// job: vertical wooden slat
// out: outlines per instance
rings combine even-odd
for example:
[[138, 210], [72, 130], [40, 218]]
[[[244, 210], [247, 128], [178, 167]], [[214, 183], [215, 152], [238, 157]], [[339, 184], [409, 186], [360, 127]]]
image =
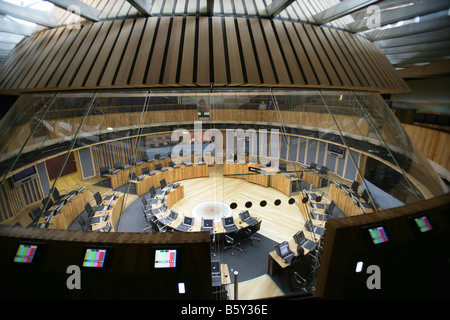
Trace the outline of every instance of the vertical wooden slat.
[[60, 47], [58, 51], [55, 55], [51, 63], [45, 71], [45, 72], [39, 81], [36, 85], [37, 88], [45, 88], [53, 75], [56, 71], [60, 63], [64, 58], [68, 52], [71, 46], [79, 33], [79, 31], [75, 29], [71, 29], [67, 37], [61, 37], [62, 42]]
[[124, 50], [125, 50], [125, 46], [132, 30], [134, 23], [132, 19], [128, 19], [124, 21], [124, 22], [116, 43], [114, 47], [109, 61], [107, 65], [100, 81], [100, 86], [110, 86], [113, 84], [114, 78], [120, 63]]
[[178, 61], [180, 52], [181, 38], [183, 19], [182, 17], [173, 17], [172, 30], [171, 28], [170, 37], [167, 54], [165, 54], [166, 60], [163, 77], [162, 80], [165, 85], [176, 85], [177, 75]]
[[199, 17], [198, 38], [198, 43], [197, 66], [197, 76], [196, 83], [199, 85], [209, 85], [211, 81], [210, 74], [210, 56], [213, 54], [210, 52], [209, 39], [209, 18], [205, 17]]
[[283, 22], [279, 20], [274, 20], [274, 24], [276, 32], [280, 40], [281, 48], [284, 53], [292, 79], [294, 84], [298, 85], [305, 84], [305, 82], [302, 75], [302, 71], [301, 71], [295, 55], [293, 51], [285, 30]]
[[128, 84], [128, 79], [130, 74], [133, 62], [142, 32], [145, 25], [146, 19], [144, 18], [136, 19], [133, 29], [130, 35], [125, 53], [118, 70], [114, 84], [119, 86]]
[[285, 28], [286, 26], [287, 33], [292, 43], [294, 53], [295, 53], [300, 64], [300, 67], [304, 75], [306, 84], [313, 84], [318, 84], [316, 77], [309, 61], [306, 53], [299, 39], [292, 23], [288, 22], [284, 22]]
[[71, 61], [69, 66], [64, 73], [57, 87], [68, 87], [72, 83], [72, 79], [77, 75], [77, 72], [85, 57], [85, 56], [93, 42], [96, 36], [102, 25], [102, 23], [96, 23], [92, 25], [92, 28], [88, 32], [88, 33], [84, 39], [79, 45], [78, 49], [74, 53], [73, 60]]
[[66, 53], [55, 71], [47, 83], [47, 87], [54, 88], [59, 85], [60, 81], [63, 77], [67, 77], [67, 70], [69, 70], [71, 62], [80, 49], [82, 44], [89, 33], [89, 32], [93, 25], [88, 26], [84, 26], [78, 31], [76, 35], [76, 39], [71, 43], [70, 48]]
[[147, 78], [145, 84], [150, 85], [159, 85], [159, 81], [161, 74], [161, 69], [166, 47], [166, 43], [168, 39], [168, 31], [171, 18], [165, 17], [161, 17], [159, 26], [158, 31], [156, 37], [154, 49], [152, 54]]
[[212, 17], [212, 28], [213, 44], [212, 48], [213, 50], [214, 72], [214, 85], [223, 85], [227, 83], [227, 76], [225, 56], [225, 51], [223, 35], [222, 24], [222, 18], [218, 17]]
[[[186, 19], [184, 38], [183, 51], [181, 63], [180, 76], [179, 82], [184, 85], [193, 85], [194, 83], [193, 79], [194, 73], [194, 61], [195, 45], [196, 23], [196, 17], [188, 16]], [[202, 63], [206, 63], [203, 60]], [[202, 49], [205, 49], [203, 46]]]
[[92, 67], [86, 80], [85, 86], [90, 87], [97, 86], [98, 83], [105, 67], [109, 62], [108, 58], [110, 54], [112, 49], [114, 49], [114, 45], [115, 41], [119, 34], [120, 29], [122, 25], [123, 20], [115, 20], [112, 25], [108, 33], [103, 45], [93, 66]]
[[254, 50], [252, 44], [249, 30], [248, 25], [246, 19], [238, 19], [238, 24], [239, 32], [241, 40], [243, 54], [246, 72], [247, 84], [254, 85], [258, 85], [262, 82], [259, 77], [259, 73]]
[[77, 73], [72, 83], [71, 82], [71, 87], [78, 87], [83, 86], [90, 71], [106, 38], [113, 23], [113, 21], [105, 21], [103, 24], [96, 37], [91, 44], [86, 56], [83, 60]]
[[259, 20], [255, 19], [249, 19], [250, 24], [253, 37], [254, 40], [260, 67], [263, 79], [263, 83], [270, 85], [275, 85], [276, 81], [265, 43], [263, 37], [262, 31], [259, 24]]
[[240, 58], [240, 54], [235, 27], [234, 18], [229, 17], [225, 17], [225, 23], [227, 44], [230, 75], [231, 78], [230, 81], [233, 85], [242, 85], [244, 82], [244, 80], [241, 59]]
[[302, 24], [294, 24], [302, 44], [305, 49], [313, 70], [315, 74], [319, 81], [319, 84], [329, 86], [330, 82], [318, 57], [314, 49], [314, 47], [311, 43]]
[[154, 42], [154, 36], [159, 19], [155, 17], [147, 18], [147, 22], [144, 30], [141, 42], [134, 67], [131, 75], [130, 84], [135, 85], [139, 85], [143, 83], [144, 78], [150, 54], [151, 48]]

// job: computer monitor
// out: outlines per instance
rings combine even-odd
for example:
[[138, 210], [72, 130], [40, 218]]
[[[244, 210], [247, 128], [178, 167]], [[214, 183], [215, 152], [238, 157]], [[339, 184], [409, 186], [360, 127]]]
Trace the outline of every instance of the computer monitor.
[[102, 269], [108, 266], [111, 258], [112, 252], [112, 247], [89, 247], [84, 247], [83, 256], [82, 267], [90, 269]]
[[414, 234], [421, 234], [429, 232], [434, 230], [432, 223], [430, 222], [430, 218], [426, 215], [422, 215], [424, 216], [418, 216], [409, 218], [408, 220], [410, 225], [413, 229]]
[[224, 218], [224, 225], [227, 226], [234, 225], [234, 219], [231, 215], [231, 217], [228, 217]]
[[156, 194], [156, 190], [154, 186], [153, 186], [149, 188], [149, 192], [151, 196], [155, 196]]
[[161, 189], [165, 188], [167, 185], [165, 178], [164, 177], [161, 181], [160, 179], [160, 183]]
[[202, 228], [213, 228], [214, 224], [214, 220], [212, 219], [203, 219], [202, 222]]
[[155, 170], [161, 170], [162, 168], [162, 164], [155, 164]]
[[291, 252], [290, 251], [289, 245], [287, 241], [284, 241], [276, 246], [276, 250], [277, 254], [281, 257], [284, 257]]
[[178, 267], [179, 259], [179, 249], [175, 248], [163, 248], [159, 249], [154, 249], [153, 258], [153, 267], [156, 269], [173, 269]]
[[100, 192], [97, 191], [94, 195], [95, 196], [93, 196], [95, 200], [97, 205], [100, 205], [102, 201], [102, 197], [100, 193]]
[[303, 230], [301, 230], [297, 232], [293, 237], [294, 240], [296, 244], [300, 244], [301, 242], [305, 237]]
[[143, 167], [142, 170], [142, 174], [145, 175], [149, 173], [149, 168], [147, 167]]
[[193, 224], [193, 220], [195, 220], [191, 217], [185, 216], [183, 222], [183, 224], [187, 225], [191, 225]]
[[250, 214], [248, 210], [246, 210], [242, 212], [241, 211], [240, 216], [241, 220], [245, 221], [247, 219], [250, 217]]
[[389, 238], [384, 227], [385, 226], [379, 225], [381, 226], [377, 226], [365, 228], [366, 232], [369, 236], [372, 244], [376, 245], [385, 244], [389, 242]]
[[23, 264], [29, 264], [27, 265], [35, 264], [39, 257], [39, 254], [42, 252], [44, 244], [42, 243], [36, 243], [22, 242], [20, 243], [19, 243], [15, 252], [13, 260], [14, 263]]

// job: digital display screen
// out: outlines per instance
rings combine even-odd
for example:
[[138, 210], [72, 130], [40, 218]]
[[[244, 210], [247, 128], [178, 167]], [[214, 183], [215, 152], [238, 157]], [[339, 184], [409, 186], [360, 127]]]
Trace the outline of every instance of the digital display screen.
[[422, 216], [424, 217], [414, 218], [414, 220], [421, 233], [425, 232], [433, 230], [433, 229], [427, 217], [426, 216]]
[[84, 258], [83, 261], [83, 267], [92, 268], [103, 268], [105, 264], [105, 261], [107, 253], [107, 249], [93, 248], [87, 248], [85, 252]]
[[20, 244], [14, 258], [14, 262], [19, 263], [29, 264], [33, 262], [34, 257], [35, 257], [38, 246], [34, 244]]
[[386, 233], [384, 228], [381, 226], [378, 227], [370, 228], [369, 227], [368, 231], [374, 244], [378, 244], [385, 243], [389, 241], [389, 239]]
[[27, 177], [36, 173], [34, 166], [32, 166], [28, 168], [19, 172], [19, 173], [13, 175], [13, 178], [16, 182]]
[[176, 268], [177, 264], [177, 250], [175, 249], [157, 249], [156, 251], [155, 249], [154, 266], [155, 268], [159, 269]]

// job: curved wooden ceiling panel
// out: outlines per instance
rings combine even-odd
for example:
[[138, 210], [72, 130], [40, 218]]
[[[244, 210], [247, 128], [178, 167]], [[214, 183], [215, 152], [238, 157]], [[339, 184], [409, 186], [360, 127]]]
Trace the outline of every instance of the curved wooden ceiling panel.
[[174, 87], [244, 86], [267, 87], [305, 87], [368, 90], [374, 90], [383, 93], [408, 92], [409, 88], [380, 50], [366, 39], [339, 30], [287, 21], [251, 18], [211, 17], [154, 17], [98, 22], [84, 25], [79, 29], [60, 28], [44, 31], [26, 39], [12, 51], [0, 67], [0, 92], [5, 93], [18, 93], [26, 91], [93, 89], [109, 88]]

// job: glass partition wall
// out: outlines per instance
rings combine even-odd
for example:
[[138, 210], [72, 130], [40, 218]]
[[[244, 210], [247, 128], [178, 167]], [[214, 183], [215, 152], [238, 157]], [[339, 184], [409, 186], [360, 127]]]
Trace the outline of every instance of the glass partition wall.
[[[46, 209], [55, 203], [55, 193], [67, 195], [83, 188], [89, 191], [88, 201], [93, 201], [92, 195], [97, 192], [104, 194], [113, 190], [124, 194], [119, 216], [132, 205], [140, 202], [135, 182], [142, 174], [140, 164], [154, 160], [167, 159], [171, 166], [205, 161], [210, 168], [208, 176], [216, 181], [209, 189], [215, 200], [232, 201], [226, 197], [226, 188], [218, 187], [217, 182], [232, 176], [224, 174], [223, 167], [231, 163], [256, 164], [259, 171], [249, 170], [231, 177], [238, 178], [259, 174], [270, 175], [267, 187], [281, 190], [275, 182], [275, 175], [286, 175], [290, 184], [284, 193], [301, 211], [299, 224], [311, 231], [306, 224], [311, 218], [312, 211], [303, 208], [312, 192], [324, 198], [325, 210], [331, 219], [378, 211], [434, 197], [444, 192], [439, 180], [428, 162], [413, 144], [389, 108], [378, 93], [335, 90], [210, 89], [206, 90], [166, 90], [37, 93], [23, 94], [0, 123], [0, 223], [14, 222], [24, 226], [49, 227], [44, 222]], [[144, 228], [127, 225], [119, 217], [113, 231], [142, 232]], [[120, 169], [125, 177], [114, 185], [104, 170], [109, 174]], [[340, 215], [335, 216], [327, 210], [332, 202], [341, 208]], [[27, 220], [36, 207], [40, 209], [33, 221]], [[80, 228], [75, 220], [69, 222], [69, 228]], [[285, 241], [291, 241], [293, 234], [285, 234]]]

